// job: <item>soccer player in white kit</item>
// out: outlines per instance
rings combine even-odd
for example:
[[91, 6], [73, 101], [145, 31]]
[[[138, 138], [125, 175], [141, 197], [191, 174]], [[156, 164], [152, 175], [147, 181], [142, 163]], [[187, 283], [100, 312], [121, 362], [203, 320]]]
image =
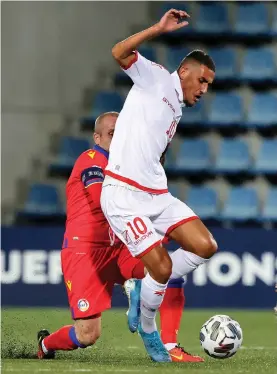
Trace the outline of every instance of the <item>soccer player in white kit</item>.
[[[163, 33], [173, 31], [189, 24], [183, 19], [189, 16], [186, 12], [170, 9], [157, 24], [115, 45], [112, 50], [113, 57], [134, 82], [117, 121], [117, 124], [111, 145], [108, 165], [105, 171], [106, 176], [103, 185], [101, 199], [102, 209], [110, 225], [116, 234], [128, 247], [132, 255], [141, 258], [148, 272], [136, 291], [139, 296], [140, 317], [138, 331], [150, 356], [154, 361], [163, 362], [171, 360], [161, 341], [155, 322], [155, 315], [162, 301], [170, 277], [177, 278], [186, 275], [208, 260], [217, 251], [217, 245], [213, 237], [203, 223], [187, 205], [174, 197], [168, 192], [166, 175], [160, 161], [161, 156], [172, 139], [181, 116], [183, 106], [189, 107], [194, 105], [207, 91], [215, 76], [215, 67], [211, 58], [202, 51], [193, 51], [182, 60], [178, 69], [171, 74], [159, 64], [149, 61], [137, 52], [137, 48], [145, 41], [158, 36]], [[165, 236], [176, 241], [182, 246], [170, 256], [161, 243]]]

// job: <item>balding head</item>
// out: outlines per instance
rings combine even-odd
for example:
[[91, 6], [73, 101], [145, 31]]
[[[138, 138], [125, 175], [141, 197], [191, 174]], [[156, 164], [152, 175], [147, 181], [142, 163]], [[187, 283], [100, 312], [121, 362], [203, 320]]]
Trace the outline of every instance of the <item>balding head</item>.
[[115, 112], [107, 112], [102, 114], [96, 119], [95, 124], [93, 137], [95, 143], [107, 151], [109, 151], [109, 149], [112, 138], [114, 131], [116, 121], [119, 115], [119, 113]]

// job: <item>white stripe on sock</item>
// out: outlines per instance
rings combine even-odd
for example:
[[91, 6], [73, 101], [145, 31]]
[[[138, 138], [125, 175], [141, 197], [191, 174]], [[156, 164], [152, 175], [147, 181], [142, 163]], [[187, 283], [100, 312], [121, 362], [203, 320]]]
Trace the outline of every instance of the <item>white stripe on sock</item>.
[[44, 339], [43, 339], [41, 344], [43, 352], [46, 354], [48, 353], [47, 347], [46, 349], [44, 342]]

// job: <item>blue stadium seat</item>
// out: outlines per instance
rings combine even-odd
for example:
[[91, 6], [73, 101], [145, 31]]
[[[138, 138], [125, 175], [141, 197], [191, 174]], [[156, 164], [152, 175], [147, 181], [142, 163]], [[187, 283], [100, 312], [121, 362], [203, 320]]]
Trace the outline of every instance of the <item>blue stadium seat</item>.
[[[155, 62], [159, 62], [157, 59], [156, 49], [154, 47], [150, 46], [143, 46], [138, 49], [139, 53], [149, 60]], [[121, 70], [116, 74], [115, 79], [115, 83], [123, 84], [124, 83], [132, 83], [131, 79], [129, 77], [124, 71]], [[119, 111], [121, 110], [116, 110]]]
[[260, 127], [277, 126], [277, 95], [273, 94], [269, 92], [270, 93], [258, 93], [253, 95], [248, 111], [246, 121], [246, 125], [249, 127]]
[[244, 2], [240, 4], [236, 4], [236, 10], [234, 28], [234, 32], [239, 35], [243, 36], [247, 36], [251, 35], [253, 36], [264, 35], [268, 35], [270, 30], [269, 17], [268, 7], [267, 7], [266, 3], [258, 2], [253, 3], [252, 1], [248, 3]]
[[265, 202], [265, 203], [262, 209], [260, 220], [263, 221], [272, 221], [276, 222], [277, 220], [277, 188], [275, 187], [276, 188], [271, 188], [268, 192]]
[[199, 5], [198, 14], [195, 23], [195, 31], [205, 34], [218, 34], [227, 33], [230, 29], [230, 25], [228, 17], [228, 12], [226, 4], [215, 3], [209, 4], [200, 3]]
[[173, 147], [169, 147], [166, 153], [165, 159], [165, 163], [164, 166], [166, 170], [170, 172], [175, 170], [175, 164], [176, 162], [172, 148]]
[[218, 216], [218, 208], [217, 203], [218, 199], [217, 192], [212, 188], [204, 186], [192, 186], [188, 192], [186, 200], [186, 204], [202, 219], [216, 219]]
[[254, 169], [257, 173], [266, 174], [276, 174], [277, 176], [277, 139], [271, 139], [269, 140], [265, 140], [263, 141], [259, 150], [254, 168]]
[[211, 56], [215, 63], [216, 67], [216, 81], [219, 80], [234, 80], [238, 78], [238, 74], [237, 57], [236, 50], [235, 48], [227, 47], [224, 47], [220, 48], [213, 48], [208, 51], [209, 55]]
[[272, 36], [277, 36], [277, 7], [276, 3], [273, 7], [272, 16], [272, 21], [271, 32]]
[[243, 171], [247, 171], [251, 164], [251, 159], [249, 151], [248, 145], [245, 141], [241, 140], [234, 139], [230, 140], [231, 139], [226, 139], [221, 142], [218, 153], [216, 159], [215, 166], [214, 168], [216, 172], [231, 173], [237, 173]]
[[240, 75], [241, 79], [248, 81], [259, 81], [268, 80], [277, 81], [277, 69], [274, 55], [272, 49], [267, 47], [262, 47], [258, 48], [250, 48], [245, 50], [245, 54], [243, 58], [241, 74]]
[[212, 100], [208, 114], [207, 124], [208, 126], [225, 127], [232, 125], [239, 125], [243, 122], [244, 116], [243, 103], [242, 98], [239, 94], [233, 93], [220, 93], [218, 92]]
[[139, 53], [149, 60], [154, 62], [158, 62], [157, 59], [157, 55], [155, 47], [149, 46], [143, 46], [138, 49]]
[[189, 140], [184, 140], [180, 148], [179, 153], [177, 157], [176, 164], [176, 169], [180, 170], [185, 171], [196, 173], [202, 170], [210, 169], [211, 163], [211, 157], [209, 145], [207, 141], [202, 139], [191, 139]]
[[29, 215], [46, 216], [58, 214], [63, 214], [63, 210], [58, 191], [56, 187], [52, 185], [40, 184], [35, 183], [30, 187], [24, 209], [22, 213], [25, 215]]
[[258, 219], [259, 213], [259, 204], [257, 194], [255, 190], [251, 188], [247, 187], [235, 187], [230, 190], [229, 195], [226, 201], [221, 214], [221, 218], [224, 220], [241, 221], [254, 220]]
[[180, 189], [178, 185], [174, 183], [169, 183], [168, 186], [168, 190], [174, 197], [179, 198], [180, 198]]
[[80, 139], [68, 136], [66, 136], [61, 139], [60, 148], [59, 146], [58, 156], [57, 160], [54, 165], [57, 167], [62, 168], [71, 168], [76, 160], [82, 152], [83, 152], [87, 150], [92, 147], [91, 146], [90, 142], [86, 139]]
[[166, 50], [166, 55], [165, 66], [170, 72], [171, 73], [177, 69], [180, 63], [183, 59], [190, 51], [188, 48], [173, 47], [169, 48], [169, 46]]
[[205, 99], [202, 102], [202, 98], [195, 106], [188, 108], [186, 108], [183, 112], [183, 116], [182, 116], [178, 126], [183, 127], [185, 127], [193, 125], [200, 125], [204, 123], [206, 118], [206, 109], [204, 101]]
[[120, 112], [122, 108], [124, 103], [122, 98], [119, 93], [115, 92], [104, 91], [100, 91], [95, 95], [92, 108], [92, 112], [91, 114], [93, 118], [97, 118], [98, 116], [104, 112], [111, 111], [115, 111]]

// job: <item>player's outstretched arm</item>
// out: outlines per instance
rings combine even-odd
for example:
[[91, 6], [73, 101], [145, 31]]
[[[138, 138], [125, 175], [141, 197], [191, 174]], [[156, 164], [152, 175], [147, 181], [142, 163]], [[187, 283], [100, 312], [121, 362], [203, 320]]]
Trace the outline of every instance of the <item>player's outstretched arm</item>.
[[134, 58], [134, 51], [144, 42], [160, 35], [163, 33], [170, 32], [174, 31], [188, 25], [188, 22], [183, 20], [185, 18], [190, 17], [187, 13], [183, 11], [179, 11], [175, 9], [172, 9], [167, 12], [164, 15], [158, 23], [118, 43], [114, 46], [112, 50], [112, 54], [115, 59], [121, 66], [126, 67], [131, 63]]

